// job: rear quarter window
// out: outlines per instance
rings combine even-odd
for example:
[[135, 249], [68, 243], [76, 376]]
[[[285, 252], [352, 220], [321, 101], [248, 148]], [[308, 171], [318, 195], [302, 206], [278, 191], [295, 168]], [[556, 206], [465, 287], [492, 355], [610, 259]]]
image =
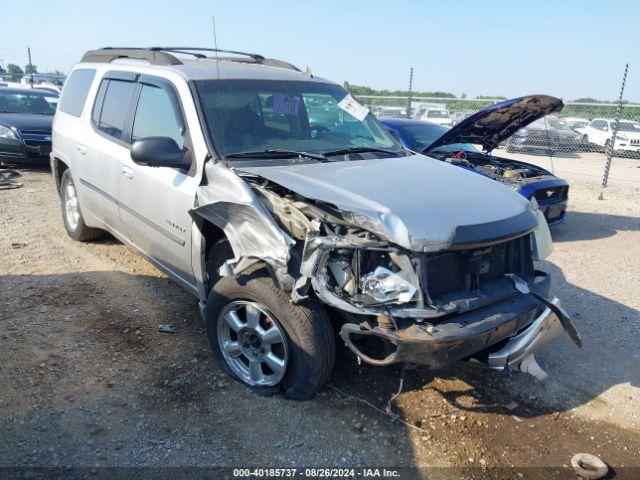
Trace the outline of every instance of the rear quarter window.
[[61, 100], [58, 109], [64, 112], [77, 117], [81, 116], [86, 100], [90, 88], [96, 73], [95, 69], [76, 69], [66, 81]]

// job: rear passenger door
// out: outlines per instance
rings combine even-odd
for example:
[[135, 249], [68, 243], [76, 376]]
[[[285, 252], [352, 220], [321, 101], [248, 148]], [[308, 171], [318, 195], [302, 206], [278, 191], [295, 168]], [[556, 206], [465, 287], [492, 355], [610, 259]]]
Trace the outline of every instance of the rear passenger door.
[[[120, 218], [128, 238], [154, 261], [186, 284], [194, 286], [194, 278], [191, 263], [191, 230], [192, 220], [188, 212], [193, 208], [197, 182], [194, 171], [169, 167], [154, 167], [136, 164], [127, 154], [121, 158], [118, 182], [118, 201]], [[190, 158], [193, 165], [193, 148], [179, 97], [173, 85], [166, 80], [148, 76], [139, 76], [131, 127], [131, 141], [153, 136], [172, 137], [180, 147], [185, 149], [185, 158]]]
[[77, 151], [87, 160], [81, 162], [80, 180], [89, 209], [112, 231], [120, 237], [124, 237], [117, 206], [117, 187], [121, 160], [129, 156], [130, 141], [127, 133], [130, 129], [132, 105], [136, 88], [135, 74], [128, 72], [108, 72], [103, 78], [98, 89], [91, 116], [92, 131]]

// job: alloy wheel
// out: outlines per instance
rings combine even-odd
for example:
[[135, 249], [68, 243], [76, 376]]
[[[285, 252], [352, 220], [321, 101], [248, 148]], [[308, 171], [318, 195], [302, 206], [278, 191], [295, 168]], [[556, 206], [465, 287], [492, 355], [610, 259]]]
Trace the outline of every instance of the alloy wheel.
[[226, 305], [219, 315], [217, 325], [217, 334], [219, 346], [223, 357], [230, 369], [244, 382], [253, 386], [274, 386], [282, 380], [286, 371], [289, 353], [286, 335], [273, 314], [261, 304], [249, 301], [233, 301]]
[[66, 182], [63, 189], [65, 216], [68, 224], [71, 230], [76, 230], [78, 226], [80, 218], [80, 210], [79, 210], [77, 194], [74, 185], [70, 182]]

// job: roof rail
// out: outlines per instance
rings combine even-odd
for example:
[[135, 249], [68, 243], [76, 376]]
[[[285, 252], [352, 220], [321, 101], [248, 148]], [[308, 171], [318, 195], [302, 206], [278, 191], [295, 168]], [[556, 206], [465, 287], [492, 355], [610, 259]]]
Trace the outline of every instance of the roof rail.
[[120, 48], [106, 47], [101, 49], [87, 51], [82, 57], [81, 62], [105, 63], [109, 63], [117, 59], [124, 58], [145, 60], [154, 65], [179, 65], [183, 63], [175, 56], [159, 50], [154, 50], [146, 48]]
[[81, 62], [109, 63], [116, 59], [125, 58], [145, 60], [154, 65], [180, 65], [184, 63], [177, 57], [173, 54], [182, 54], [191, 55], [197, 58], [202, 59], [211, 58], [200, 52], [211, 52], [245, 56], [247, 59], [236, 58], [232, 57], [224, 57], [223, 60], [241, 62], [262, 64], [275, 67], [291, 69], [300, 71], [297, 67], [287, 62], [275, 59], [270, 59], [258, 54], [237, 51], [208, 48], [190, 47], [150, 47], [146, 48], [126, 47], [120, 48], [106, 47], [100, 49], [87, 51], [82, 57]]

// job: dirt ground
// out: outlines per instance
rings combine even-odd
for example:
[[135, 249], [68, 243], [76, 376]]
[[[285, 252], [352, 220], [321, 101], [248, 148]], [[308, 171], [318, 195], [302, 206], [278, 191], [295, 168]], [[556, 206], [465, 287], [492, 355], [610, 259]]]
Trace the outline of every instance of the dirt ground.
[[[598, 455], [614, 469], [616, 478], [640, 478], [640, 190], [610, 187], [604, 200], [597, 200], [599, 188], [585, 183], [573, 183], [568, 221], [554, 229], [555, 250], [545, 266], [554, 276], [554, 289], [576, 321], [585, 342], [581, 351], [564, 338], [542, 350], [537, 359], [550, 376], [543, 384], [524, 374], [494, 372], [463, 364], [442, 371], [408, 370], [404, 389], [392, 408], [405, 423], [381, 414], [363, 401], [382, 409], [398, 387], [399, 367], [380, 369], [357, 364], [348, 354], [340, 357], [330, 384], [311, 402], [259, 397], [225, 376], [211, 358], [195, 299], [132, 251], [110, 237], [84, 245], [67, 238], [61, 221], [59, 203], [49, 171], [22, 169], [24, 187], [0, 193], [0, 466], [88, 467], [297, 466], [354, 466], [457, 467], [472, 474], [491, 474], [496, 478], [530, 478], [546, 466], [544, 477], [576, 478], [564, 468], [577, 451]], [[164, 322], [176, 327], [176, 335], [157, 332]], [[461, 478], [458, 471], [443, 469], [441, 478]]]

